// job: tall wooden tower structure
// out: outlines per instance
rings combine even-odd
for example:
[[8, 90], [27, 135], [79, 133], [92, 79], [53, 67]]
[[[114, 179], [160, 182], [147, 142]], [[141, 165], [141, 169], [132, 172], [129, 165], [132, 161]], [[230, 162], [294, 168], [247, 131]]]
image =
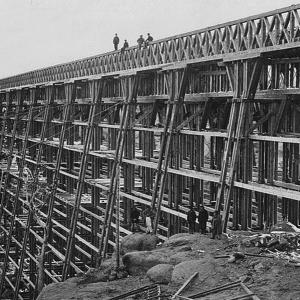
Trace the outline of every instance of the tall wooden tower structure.
[[134, 201], [140, 210], [150, 207], [155, 210], [155, 231], [162, 240], [173, 234], [186, 231], [185, 222], [188, 206], [192, 204], [197, 208], [203, 202], [210, 214], [216, 209], [222, 213], [224, 228], [243, 229], [273, 225], [283, 215], [299, 227], [300, 186], [299, 182], [300, 106], [300, 4], [267, 13], [152, 42], [145, 48], [130, 47], [123, 53], [117, 51], [35, 71], [0, 80], [1, 135], [0, 140], [1, 160], [0, 249], [4, 264], [0, 290], [11, 289], [15, 299], [34, 299], [44, 283], [58, 282], [98, 264], [116, 243], [116, 195], [120, 194], [120, 237], [129, 234], [130, 211]]

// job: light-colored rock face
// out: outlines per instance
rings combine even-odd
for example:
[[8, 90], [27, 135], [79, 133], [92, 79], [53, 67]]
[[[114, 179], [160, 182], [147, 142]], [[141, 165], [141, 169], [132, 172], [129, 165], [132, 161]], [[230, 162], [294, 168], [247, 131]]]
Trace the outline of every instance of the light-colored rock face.
[[130, 235], [129, 235], [122, 239], [121, 246], [121, 250], [123, 254], [134, 251], [149, 251], [155, 249], [158, 242], [158, 237], [154, 235], [142, 233], [135, 233]]
[[169, 238], [164, 244], [164, 246], [169, 247], [171, 246], [174, 247], [182, 246], [191, 244], [194, 240], [195, 238], [192, 234], [180, 233], [178, 234], [176, 234]]
[[214, 264], [209, 259], [208, 261], [206, 257], [205, 259], [193, 260], [185, 261], [180, 263], [176, 265], [173, 271], [172, 276], [171, 282], [174, 284], [182, 284], [192, 275], [196, 272], [199, 272], [200, 276], [202, 274], [208, 275], [206, 274], [212, 274], [214, 268]]
[[126, 269], [130, 275], [139, 275], [145, 273], [151, 268], [159, 264], [168, 263], [170, 262], [170, 257], [167, 252], [153, 251], [139, 251], [135, 252], [131, 252], [124, 255], [122, 259], [124, 265]]
[[76, 289], [77, 283], [72, 280], [67, 280], [67, 281], [60, 283], [55, 283], [47, 285], [42, 291], [40, 295], [39, 295], [37, 299], [40, 300], [57, 300], [61, 299], [62, 295], [67, 294]]
[[180, 247], [176, 248], [170, 247], [172, 248], [167, 248], [163, 247], [150, 251], [140, 251], [130, 252], [124, 255], [122, 259], [124, 265], [126, 269], [130, 275], [138, 275], [146, 273], [149, 269], [159, 264], [168, 264], [175, 265], [183, 261], [187, 260], [187, 257], [192, 256], [191, 252], [191, 247], [184, 246], [184, 248]]
[[158, 264], [147, 271], [146, 275], [152, 282], [160, 284], [167, 284], [171, 281], [173, 269], [174, 269], [174, 266], [169, 264]]
[[78, 284], [69, 279], [64, 282], [51, 284], [45, 287], [40, 295], [39, 294], [38, 300], [101, 300], [108, 300], [115, 296], [120, 295], [131, 290], [152, 284], [149, 279], [138, 280], [133, 277], [129, 277], [131, 278], [121, 279], [117, 281], [100, 282], [85, 284]]

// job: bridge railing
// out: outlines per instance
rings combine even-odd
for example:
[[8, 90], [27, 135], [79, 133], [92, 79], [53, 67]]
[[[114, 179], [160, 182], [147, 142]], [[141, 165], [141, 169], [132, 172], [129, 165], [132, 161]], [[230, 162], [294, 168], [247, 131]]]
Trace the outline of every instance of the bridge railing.
[[33, 84], [104, 73], [180, 61], [243, 51], [290, 43], [300, 40], [300, 19], [299, 15], [300, 5], [294, 5], [285, 8], [226, 23], [163, 39], [158, 40], [151, 43], [145, 48], [139, 50], [137, 46], [126, 49], [123, 53], [120, 51], [115, 51], [71, 62], [33, 71], [10, 77], [0, 80], [0, 89], [23, 85]]

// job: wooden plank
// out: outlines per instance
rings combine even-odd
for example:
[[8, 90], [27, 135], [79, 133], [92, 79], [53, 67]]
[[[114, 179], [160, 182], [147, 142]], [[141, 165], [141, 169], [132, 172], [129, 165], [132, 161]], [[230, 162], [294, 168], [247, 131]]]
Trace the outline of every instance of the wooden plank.
[[196, 272], [190, 276], [178, 290], [172, 297], [172, 299], [176, 299], [176, 297], [180, 295], [191, 283], [194, 279], [198, 276], [199, 272]]
[[241, 282], [239, 280], [237, 281], [225, 284], [224, 285], [218, 286], [209, 290], [208, 290], [198, 293], [191, 295], [187, 296], [190, 298], [194, 299], [208, 295], [219, 292], [224, 290], [231, 289], [231, 288], [239, 286]]

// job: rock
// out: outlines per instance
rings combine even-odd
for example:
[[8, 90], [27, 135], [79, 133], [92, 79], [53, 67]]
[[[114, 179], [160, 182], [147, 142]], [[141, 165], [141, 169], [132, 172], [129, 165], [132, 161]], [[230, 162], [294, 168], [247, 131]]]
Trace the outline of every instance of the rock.
[[63, 295], [65, 292], [66, 294], [71, 290], [75, 290], [77, 286], [77, 284], [75, 283], [71, 283], [67, 280], [68, 281], [58, 283], [54, 283], [50, 284], [43, 288], [42, 292], [39, 295], [37, 299], [40, 300], [57, 300], [62, 298], [59, 298], [59, 295]]
[[249, 239], [243, 239], [241, 242], [242, 245], [246, 247], [250, 247], [251, 245], [251, 240]]
[[126, 270], [119, 270], [117, 273], [117, 278], [120, 279], [128, 277], [128, 274]]
[[178, 252], [182, 252], [191, 251], [192, 250], [191, 246], [187, 245], [180, 247], [175, 250]]
[[129, 252], [138, 251], [149, 251], [155, 249], [158, 242], [158, 237], [155, 235], [148, 234], [144, 233], [134, 233], [123, 238], [121, 242], [121, 250], [123, 254], [125, 254]]
[[148, 270], [146, 274], [149, 279], [155, 283], [162, 284], [167, 284], [171, 281], [173, 269], [174, 269], [174, 266], [169, 264], [159, 264], [155, 266]]
[[117, 273], [112, 273], [108, 276], [108, 280], [110, 281], [113, 281], [117, 279]]
[[274, 276], [279, 276], [281, 272], [281, 268], [279, 266], [275, 266], [271, 268], [271, 271]]
[[169, 259], [170, 259], [170, 264], [175, 265], [184, 261], [188, 260], [193, 259], [195, 254], [189, 251], [185, 252], [180, 252], [172, 254]]
[[144, 273], [154, 266], [160, 264], [169, 263], [170, 261], [170, 256], [167, 252], [151, 251], [136, 251], [138, 252], [133, 252], [127, 253], [122, 257], [123, 263], [127, 271], [130, 275], [139, 275]]
[[262, 271], [264, 267], [262, 263], [259, 263], [255, 265], [254, 268], [255, 271]]
[[84, 274], [79, 277], [76, 278], [78, 283], [83, 284], [93, 283], [98, 282], [104, 282], [108, 280], [109, 278], [109, 274], [110, 270], [108, 269], [101, 269], [91, 268]]
[[176, 247], [191, 244], [197, 237], [197, 235], [185, 234], [177, 234], [175, 235], [170, 237], [164, 244], [164, 246], [170, 247], [171, 246]]
[[229, 264], [230, 263], [234, 263], [236, 260], [236, 259], [234, 255], [230, 255], [228, 259]]
[[211, 261], [206, 257], [198, 260], [193, 260], [185, 261], [176, 265], [173, 271], [172, 276], [171, 282], [177, 285], [179, 284], [183, 284], [188, 278], [196, 272], [199, 272], [199, 274], [205, 274], [205, 276], [208, 276], [214, 272], [214, 265], [212, 261]]

